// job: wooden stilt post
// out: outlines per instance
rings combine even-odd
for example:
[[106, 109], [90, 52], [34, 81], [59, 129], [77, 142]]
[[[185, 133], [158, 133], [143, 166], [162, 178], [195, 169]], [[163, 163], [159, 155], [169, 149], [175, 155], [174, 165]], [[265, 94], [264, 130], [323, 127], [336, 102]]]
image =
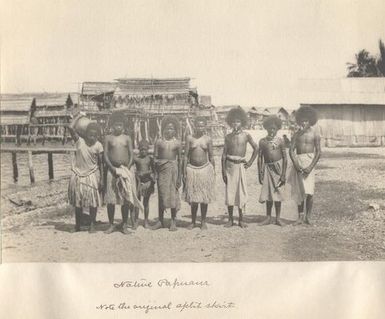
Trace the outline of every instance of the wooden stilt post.
[[53, 161], [53, 156], [52, 152], [48, 152], [48, 166], [49, 178], [50, 180], [54, 179]]
[[33, 164], [32, 155], [32, 151], [28, 151], [28, 162], [30, 178], [31, 183], [34, 183], [35, 181], [34, 171]]
[[12, 157], [13, 173], [13, 177], [15, 184], [18, 180], [18, 174], [17, 157], [16, 152], [12, 152]]

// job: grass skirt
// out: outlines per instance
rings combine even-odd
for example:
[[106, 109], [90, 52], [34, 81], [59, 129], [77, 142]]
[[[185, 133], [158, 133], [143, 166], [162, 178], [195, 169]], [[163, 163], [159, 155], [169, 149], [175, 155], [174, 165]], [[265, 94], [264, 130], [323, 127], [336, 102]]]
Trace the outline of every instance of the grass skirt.
[[186, 202], [191, 203], [203, 203], [208, 204], [215, 200], [215, 173], [213, 165], [208, 161], [207, 163], [199, 167], [188, 164], [186, 170], [186, 182], [184, 194], [184, 198]]
[[100, 178], [100, 174], [98, 170], [97, 170], [86, 176], [80, 176], [73, 172], [69, 182], [68, 193], [68, 200], [70, 204], [76, 207], [100, 207], [102, 204], [101, 198], [98, 189]]

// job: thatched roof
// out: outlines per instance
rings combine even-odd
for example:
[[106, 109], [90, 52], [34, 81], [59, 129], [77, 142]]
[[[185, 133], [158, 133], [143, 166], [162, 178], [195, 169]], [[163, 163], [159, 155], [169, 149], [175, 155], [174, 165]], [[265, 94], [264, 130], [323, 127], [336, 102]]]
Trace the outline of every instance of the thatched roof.
[[2, 114], [0, 118], [0, 121], [1, 125], [24, 125], [29, 124], [29, 115], [27, 114], [14, 115], [10, 114]]
[[33, 97], [29, 95], [21, 94], [3, 94], [2, 96], [1, 94], [0, 104], [0, 108], [2, 113], [9, 111], [16, 112], [29, 112], [32, 103]]
[[118, 84], [117, 82], [83, 82], [81, 95], [87, 96], [91, 96], [100, 95], [105, 93], [114, 92]]

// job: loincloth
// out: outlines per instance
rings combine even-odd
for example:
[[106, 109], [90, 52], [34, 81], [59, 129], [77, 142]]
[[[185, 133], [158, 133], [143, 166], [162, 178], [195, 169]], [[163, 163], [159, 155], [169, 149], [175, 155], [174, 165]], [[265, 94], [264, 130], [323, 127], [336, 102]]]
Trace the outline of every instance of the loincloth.
[[148, 197], [152, 194], [154, 193], [154, 182], [151, 176], [151, 174], [144, 174], [146, 175], [138, 176], [137, 177], [137, 184], [138, 196]]

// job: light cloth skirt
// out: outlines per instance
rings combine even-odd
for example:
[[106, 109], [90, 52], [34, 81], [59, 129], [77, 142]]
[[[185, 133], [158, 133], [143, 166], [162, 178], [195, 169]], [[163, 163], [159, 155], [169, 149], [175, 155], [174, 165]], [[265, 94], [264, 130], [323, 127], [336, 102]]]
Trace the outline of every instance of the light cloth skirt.
[[228, 155], [226, 159], [225, 166], [225, 172], [227, 177], [227, 181], [225, 195], [225, 204], [228, 206], [236, 206], [242, 209], [244, 209], [246, 205], [248, 198], [246, 175], [244, 166], [244, 162], [237, 163], [233, 161], [241, 161], [245, 159], [238, 156], [230, 156]]
[[284, 186], [277, 187], [279, 183], [281, 177], [282, 169], [282, 160], [278, 161], [264, 164], [264, 168], [263, 179], [260, 197], [259, 202], [263, 203], [267, 201], [281, 201], [285, 200], [285, 195]]
[[[301, 204], [305, 199], [305, 195], [309, 194], [310, 195], [314, 195], [315, 181], [315, 169], [313, 169], [309, 175], [305, 177], [304, 175], [296, 170], [293, 165], [289, 172], [288, 177], [288, 183], [291, 187], [291, 197], [297, 204]], [[307, 168], [312, 162], [314, 157], [314, 153], [305, 153], [303, 154], [296, 155], [301, 168]]]

